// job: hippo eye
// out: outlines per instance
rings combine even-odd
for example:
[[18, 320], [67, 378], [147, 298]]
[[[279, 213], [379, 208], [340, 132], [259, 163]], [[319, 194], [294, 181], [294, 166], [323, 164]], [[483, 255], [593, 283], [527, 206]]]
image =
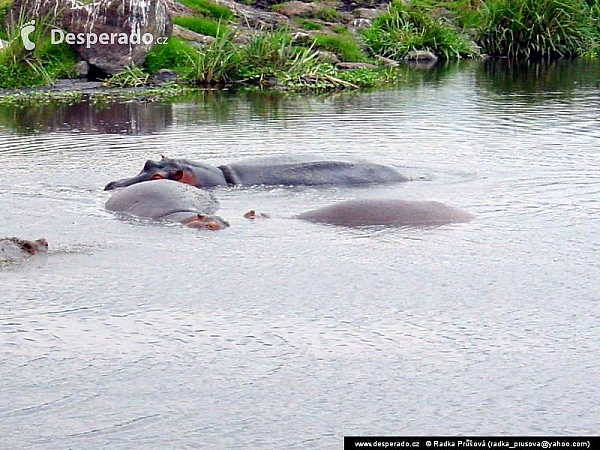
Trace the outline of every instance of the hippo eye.
[[151, 180], [157, 180], [165, 178], [161, 175], [162, 174], [157, 173], [153, 175], [152, 174]]

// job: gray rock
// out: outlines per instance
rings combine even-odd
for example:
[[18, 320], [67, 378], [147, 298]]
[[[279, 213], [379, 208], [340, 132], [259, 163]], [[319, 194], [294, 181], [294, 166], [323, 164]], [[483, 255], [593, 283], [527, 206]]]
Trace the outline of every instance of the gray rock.
[[368, 19], [372, 20], [376, 18], [378, 15], [382, 13], [382, 11], [378, 9], [370, 8], [356, 8], [353, 12], [355, 17], [360, 18]]
[[298, 1], [289, 1], [291, 2], [281, 3], [278, 9], [278, 13], [282, 14], [288, 17], [306, 17], [311, 15], [317, 12], [317, 11], [323, 7], [317, 3], [309, 3]]
[[406, 54], [404, 59], [407, 61], [437, 61], [438, 57], [430, 51], [424, 50], [417, 50], [415, 51], [411, 51]]
[[90, 68], [89, 63], [86, 61], [79, 61], [75, 67], [76, 72], [80, 78], [84, 78], [88, 75]]
[[371, 19], [361, 18], [356, 18], [351, 21], [347, 26], [350, 31], [356, 33], [360, 30], [370, 28], [372, 25], [372, 21]]
[[172, 35], [181, 39], [201, 44], [203, 46], [212, 44], [216, 39], [215, 37], [203, 35], [187, 29], [178, 25], [174, 24], [173, 27]]

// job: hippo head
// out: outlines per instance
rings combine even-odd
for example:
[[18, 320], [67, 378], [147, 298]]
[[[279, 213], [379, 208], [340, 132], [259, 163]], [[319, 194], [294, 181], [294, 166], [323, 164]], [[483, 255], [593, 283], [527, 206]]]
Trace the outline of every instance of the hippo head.
[[168, 179], [191, 185], [200, 188], [210, 187], [227, 184], [224, 176], [221, 170], [215, 167], [183, 159], [173, 159], [163, 156], [160, 161], [147, 160], [141, 172], [137, 176], [114, 181], [107, 184], [104, 190], [109, 190], [129, 186], [141, 182], [162, 179]]
[[39, 253], [43, 253], [47, 252], [48, 248], [48, 244], [47, 240], [43, 238], [32, 241], [25, 240], [17, 238], [12, 238], [13, 242], [19, 246], [22, 250], [32, 255]]
[[205, 229], [212, 230], [218, 230], [226, 228], [230, 226], [229, 223], [220, 217], [215, 215], [211, 215], [197, 214], [196, 216], [192, 217], [188, 220], [181, 222], [186, 226], [193, 228]]

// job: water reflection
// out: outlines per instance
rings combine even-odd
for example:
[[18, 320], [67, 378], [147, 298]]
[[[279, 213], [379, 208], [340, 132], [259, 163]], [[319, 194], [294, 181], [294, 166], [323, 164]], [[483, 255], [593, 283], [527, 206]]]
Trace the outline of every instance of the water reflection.
[[71, 104], [51, 103], [39, 105], [28, 105], [18, 108], [8, 105], [0, 106], [0, 125], [22, 134], [41, 133], [65, 130], [97, 134], [116, 134], [139, 135], [158, 133], [173, 124], [172, 104], [142, 103], [137, 102], [96, 104], [85, 101], [81, 103]]
[[585, 60], [568, 61], [564, 60], [547, 63], [517, 62], [506, 59], [489, 59], [480, 64], [476, 74], [476, 79], [482, 94], [491, 94], [500, 96], [513, 95], [522, 95], [525, 102], [534, 103], [560, 98], [567, 99], [571, 98], [576, 90], [587, 88], [598, 88], [600, 73], [600, 66], [597, 61]]

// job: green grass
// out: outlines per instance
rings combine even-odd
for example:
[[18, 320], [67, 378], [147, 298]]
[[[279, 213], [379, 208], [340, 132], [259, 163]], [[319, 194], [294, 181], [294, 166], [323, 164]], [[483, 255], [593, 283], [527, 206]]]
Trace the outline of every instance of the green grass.
[[164, 68], [185, 72], [188, 68], [190, 59], [196, 57], [198, 52], [184, 41], [174, 37], [170, 37], [166, 44], [156, 46], [148, 53], [144, 64], [148, 72], [153, 74]]
[[322, 25], [314, 22], [310, 20], [301, 18], [299, 18], [295, 20], [295, 21], [298, 26], [303, 29], [309, 31], [321, 30], [323, 27]]
[[6, 16], [9, 12], [12, 6], [13, 0], [0, 0], [0, 39], [6, 40], [8, 37], [7, 31], [5, 28], [4, 23]]
[[35, 30], [29, 36], [31, 41], [36, 44], [32, 52], [25, 49], [20, 38], [20, 29], [25, 20], [23, 16], [6, 30], [7, 40], [11, 43], [9, 47], [0, 51], [0, 88], [16, 88], [50, 84], [58, 78], [70, 77], [75, 75], [74, 68], [78, 60], [75, 53], [67, 43], [56, 45], [51, 44], [49, 35], [50, 23], [46, 18], [37, 18]]
[[341, 20], [341, 15], [338, 10], [332, 7], [328, 6], [323, 6], [310, 14], [310, 17], [322, 20], [326, 22], [337, 22]]
[[223, 35], [227, 32], [227, 25], [224, 23], [211, 18], [209, 18], [194, 16], [196, 17], [176, 17], [173, 19], [173, 23], [200, 34], [215, 37]]
[[598, 38], [598, 26], [593, 19], [593, 11], [584, 0], [488, 0], [482, 8], [482, 16], [478, 37], [481, 46], [486, 53], [520, 59], [550, 59], [576, 56], [587, 51]]
[[343, 61], [350, 62], [361, 62], [366, 60], [366, 56], [362, 51], [359, 45], [352, 36], [338, 35], [317, 35], [314, 40], [314, 46], [326, 50], [336, 53]]
[[234, 15], [232, 11], [226, 6], [218, 4], [208, 0], [180, 0], [180, 3], [189, 8], [203, 15], [211, 17], [218, 19], [222, 21], [228, 21], [233, 19]]
[[371, 53], [401, 60], [408, 52], [416, 50], [430, 50], [443, 59], [456, 59], [476, 56], [477, 52], [471, 46], [467, 39], [459, 33], [455, 26], [444, 19], [434, 19], [428, 14], [429, 6], [423, 1], [406, 5], [400, 0], [393, 0], [389, 6], [388, 11], [375, 19], [371, 28], [362, 31], [365, 43]]

